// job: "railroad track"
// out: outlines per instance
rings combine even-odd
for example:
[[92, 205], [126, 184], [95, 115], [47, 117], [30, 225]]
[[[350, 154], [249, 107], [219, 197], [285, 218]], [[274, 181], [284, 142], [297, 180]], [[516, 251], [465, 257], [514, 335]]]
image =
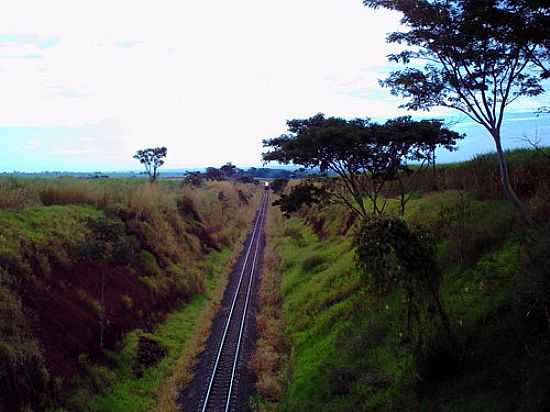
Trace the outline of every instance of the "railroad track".
[[266, 191], [262, 196], [260, 207], [255, 221], [251, 237], [244, 257], [244, 261], [231, 302], [221, 338], [218, 344], [214, 360], [208, 379], [208, 384], [200, 399], [197, 411], [203, 412], [210, 411], [217, 411], [229, 412], [239, 407], [234, 405], [238, 386], [237, 380], [239, 369], [239, 360], [243, 353], [242, 347], [243, 345], [247, 314], [251, 305], [251, 296], [254, 289], [254, 283], [258, 266], [259, 254], [261, 247], [262, 232], [267, 210], [269, 193]]

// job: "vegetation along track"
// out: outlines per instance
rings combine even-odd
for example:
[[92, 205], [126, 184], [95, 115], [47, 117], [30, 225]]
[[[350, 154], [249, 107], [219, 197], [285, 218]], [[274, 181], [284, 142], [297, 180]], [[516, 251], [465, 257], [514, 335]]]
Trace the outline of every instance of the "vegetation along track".
[[252, 309], [254, 305], [255, 287], [255, 278], [259, 270], [264, 244], [263, 228], [268, 207], [269, 195], [267, 191], [263, 195], [260, 206], [253, 224], [253, 229], [246, 242], [241, 256], [232, 274], [219, 312], [215, 320], [205, 350], [200, 357], [193, 381], [180, 395], [179, 403], [185, 412], [227, 411], [242, 411], [248, 409], [248, 397], [251, 387], [251, 379], [246, 369], [246, 358], [250, 351], [250, 344], [254, 326], [248, 319], [253, 319]]

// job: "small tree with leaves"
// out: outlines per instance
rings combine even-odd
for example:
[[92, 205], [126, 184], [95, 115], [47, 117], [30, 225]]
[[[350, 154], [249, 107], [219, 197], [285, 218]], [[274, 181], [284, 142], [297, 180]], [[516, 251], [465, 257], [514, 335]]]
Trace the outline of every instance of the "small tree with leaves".
[[502, 143], [501, 130], [506, 110], [515, 101], [523, 97], [537, 96], [543, 93], [541, 79], [547, 76], [549, 17], [549, 8], [547, 4], [538, 0], [449, 0], [445, 1], [427, 0], [363, 0], [364, 5], [375, 8], [382, 7], [403, 13], [402, 23], [407, 27], [407, 31], [390, 33], [388, 42], [407, 45], [409, 49], [389, 56], [390, 61], [400, 62], [409, 66], [402, 70], [394, 71], [380, 84], [391, 89], [393, 94], [410, 98], [401, 107], [413, 110], [428, 110], [437, 106], [448, 107], [460, 111], [487, 130], [495, 143], [503, 191], [518, 210], [525, 221], [532, 222], [527, 210], [512, 188]]
[[87, 230], [85, 241], [79, 247], [78, 254], [82, 260], [96, 263], [100, 272], [99, 297], [100, 301], [99, 324], [100, 329], [99, 344], [102, 349], [104, 346], [104, 336], [108, 321], [105, 295], [106, 293], [106, 271], [108, 266], [124, 266], [129, 264], [135, 257], [136, 252], [139, 248], [137, 241], [134, 237], [127, 235], [125, 225], [120, 219], [102, 217], [97, 219], [93, 218], [88, 219], [86, 224]]
[[155, 148], [149, 148], [142, 150], [137, 151], [133, 158], [140, 161], [140, 163], [144, 165], [146, 171], [149, 176], [151, 182], [155, 182], [159, 175], [158, 171], [160, 167], [164, 165], [167, 154], [167, 147], [157, 147]]
[[270, 182], [270, 186], [271, 190], [275, 193], [282, 193], [285, 189], [287, 186], [289, 182], [289, 180], [285, 178], [277, 178]]
[[440, 294], [442, 274], [436, 260], [436, 244], [430, 233], [418, 227], [411, 227], [402, 219], [393, 217], [377, 216], [364, 221], [356, 235], [355, 242], [357, 263], [367, 279], [371, 290], [377, 294], [384, 295], [397, 287], [402, 291], [405, 314], [405, 328], [407, 340], [414, 342], [417, 351], [422, 350], [425, 336], [425, 322], [430, 319], [432, 313], [437, 314], [441, 325], [451, 343], [455, 344], [456, 340], [451, 328], [450, 320], [444, 308]]
[[238, 172], [238, 171], [237, 167], [230, 162], [229, 162], [219, 168], [221, 172], [224, 176], [225, 177], [229, 179], [233, 178]]
[[[322, 113], [305, 120], [292, 120], [288, 122], [289, 132], [273, 139], [264, 140], [264, 146], [271, 150], [263, 154], [264, 161], [277, 161], [284, 164], [292, 163], [310, 169], [318, 169], [326, 177], [338, 177], [321, 179], [326, 195], [332, 200], [342, 203], [360, 217], [382, 214], [386, 208], [387, 200], [381, 196], [388, 183], [399, 178], [400, 174], [409, 170], [409, 162], [431, 162], [434, 145], [453, 148], [460, 135], [442, 127], [441, 121], [432, 120], [414, 121], [409, 117], [398, 118], [381, 125], [372, 122], [368, 119], [360, 119], [348, 120], [334, 117], [326, 118]], [[370, 210], [365, 204], [365, 198], [370, 202]]]
[[440, 147], [450, 151], [456, 150], [457, 142], [465, 136], [445, 128], [442, 121], [435, 119], [415, 121], [409, 116], [403, 116], [395, 119], [391, 119], [382, 125], [376, 125], [376, 139], [380, 150], [384, 152], [393, 170], [392, 181], [396, 183], [398, 188], [400, 204], [400, 214], [404, 216], [406, 205], [418, 189], [418, 176], [431, 164], [435, 164], [435, 150]]

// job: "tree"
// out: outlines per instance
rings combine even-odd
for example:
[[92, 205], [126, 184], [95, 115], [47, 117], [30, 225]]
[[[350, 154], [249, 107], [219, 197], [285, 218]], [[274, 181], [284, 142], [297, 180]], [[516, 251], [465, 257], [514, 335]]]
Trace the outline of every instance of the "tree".
[[527, 210], [511, 186], [507, 164], [502, 146], [501, 130], [506, 110], [513, 102], [524, 96], [537, 96], [544, 92], [540, 80], [548, 74], [545, 64], [548, 60], [548, 29], [542, 29], [548, 21], [548, 6], [540, 0], [450, 0], [443, 1], [427, 0], [363, 0], [364, 5], [375, 8], [383, 7], [403, 13], [402, 23], [407, 26], [407, 31], [390, 33], [387, 42], [403, 44], [412, 48], [389, 56], [390, 61], [413, 65], [391, 73], [381, 84], [391, 89], [392, 94], [410, 98], [402, 107], [412, 110], [428, 110], [437, 106], [448, 107], [460, 111], [487, 130], [495, 143], [503, 192], [516, 207], [525, 221], [532, 222]]
[[297, 212], [304, 205], [310, 206], [321, 202], [326, 199], [328, 193], [324, 189], [315, 185], [310, 182], [304, 182], [294, 187], [293, 190], [288, 193], [281, 193], [280, 198], [273, 203], [274, 206], [279, 206], [285, 217], [290, 218], [291, 214]]
[[230, 178], [234, 177], [238, 170], [235, 165], [234, 165], [230, 162], [228, 162], [219, 169], [226, 178]]
[[276, 138], [262, 141], [264, 146], [273, 149], [263, 154], [264, 162], [275, 161], [285, 164], [293, 163], [311, 169], [317, 168], [323, 173], [331, 172], [339, 176], [345, 190], [332, 190], [330, 195], [343, 203], [354, 212], [364, 217], [368, 215], [364, 203], [364, 185], [360, 183], [361, 175], [370, 159], [376, 159], [372, 152], [370, 146], [365, 138], [370, 125], [370, 119], [358, 119], [350, 121], [339, 118], [325, 118], [323, 114], [318, 114], [308, 119], [302, 120], [296, 119], [287, 122], [289, 134], [284, 134]]
[[[347, 120], [333, 117], [326, 119], [322, 113], [305, 120], [292, 120], [288, 122], [289, 133], [273, 139], [264, 140], [263, 145], [271, 150], [263, 154], [264, 161], [277, 161], [284, 164], [292, 163], [311, 169], [318, 169], [325, 175], [337, 176], [337, 179], [324, 179], [324, 188], [330, 198], [343, 204], [361, 217], [366, 217], [370, 214], [379, 214], [383, 213], [387, 203], [385, 199], [379, 204], [382, 191], [388, 182], [396, 179], [398, 175], [408, 169], [408, 161], [432, 160], [432, 145], [452, 148], [460, 135], [443, 128], [441, 122], [430, 120], [419, 122], [414, 121], [409, 117], [399, 118], [381, 125], [372, 122], [368, 119]], [[364, 202], [365, 197], [371, 201], [372, 210], [367, 210]]]
[[363, 222], [357, 234], [354, 242], [356, 246], [356, 259], [360, 269], [369, 280], [370, 287], [377, 293], [386, 294], [398, 286], [403, 294], [406, 317], [405, 326], [407, 338], [413, 340], [413, 325], [416, 324], [416, 335], [414, 339], [418, 351], [423, 347], [424, 333], [422, 325], [429, 316], [430, 311], [438, 314], [442, 326], [451, 342], [456, 345], [456, 340], [452, 332], [449, 318], [444, 308], [440, 294], [442, 273], [437, 263], [436, 254], [436, 243], [430, 233], [418, 227], [410, 227], [403, 219], [379, 216]]
[[[417, 176], [430, 164], [435, 165], [435, 150], [440, 147], [450, 151], [456, 150], [457, 141], [465, 136], [444, 127], [442, 121], [435, 119], [430, 120], [414, 121], [409, 115], [386, 121], [384, 125], [377, 127], [379, 136], [377, 136], [378, 144], [385, 150], [395, 171], [393, 177], [398, 186], [400, 197], [400, 214], [404, 215], [406, 205], [416, 191], [418, 181]], [[407, 185], [408, 181], [412, 183]]]
[[127, 235], [124, 223], [120, 220], [111, 218], [102, 217], [98, 219], [89, 218], [86, 224], [88, 230], [86, 234], [86, 240], [80, 246], [79, 255], [81, 259], [91, 262], [100, 263], [99, 269], [101, 274], [99, 295], [100, 299], [100, 305], [99, 320], [100, 330], [99, 343], [102, 350], [104, 345], [104, 335], [107, 324], [107, 312], [105, 296], [106, 276], [106, 265], [117, 266], [124, 266], [129, 264], [135, 257], [136, 252], [138, 248], [137, 240], [133, 237]]
[[270, 184], [270, 186], [271, 190], [275, 193], [282, 193], [285, 189], [287, 186], [289, 182], [289, 180], [285, 178], [275, 178]]
[[159, 175], [158, 170], [165, 163], [165, 159], [167, 155], [167, 147], [158, 147], [156, 148], [149, 148], [142, 150], [137, 151], [133, 158], [139, 160], [141, 164], [145, 166], [146, 171], [150, 178], [150, 182], [155, 182]]
[[183, 183], [184, 184], [188, 184], [192, 186], [193, 187], [201, 187], [201, 186], [203, 182], [203, 174], [199, 172], [191, 172], [187, 171], [184, 176]]
[[206, 177], [208, 180], [215, 181], [221, 181], [225, 180], [224, 174], [221, 171], [221, 170], [214, 167], [208, 167], [205, 172]]

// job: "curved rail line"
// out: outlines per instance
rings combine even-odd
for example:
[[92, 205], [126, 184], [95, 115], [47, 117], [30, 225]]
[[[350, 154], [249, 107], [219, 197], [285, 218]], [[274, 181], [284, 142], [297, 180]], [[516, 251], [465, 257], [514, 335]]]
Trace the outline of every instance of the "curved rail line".
[[[255, 273], [264, 220], [267, 212], [268, 198], [268, 193], [264, 192], [257, 217], [255, 222], [250, 243], [248, 247], [243, 265], [220, 343], [216, 358], [209, 380], [207, 391], [202, 403], [201, 412], [211, 411], [221, 411], [228, 412], [230, 408], [243, 336], [250, 299], [253, 288]], [[253, 257], [249, 265], [251, 253], [254, 248]], [[243, 283], [249, 284], [243, 289]]]

